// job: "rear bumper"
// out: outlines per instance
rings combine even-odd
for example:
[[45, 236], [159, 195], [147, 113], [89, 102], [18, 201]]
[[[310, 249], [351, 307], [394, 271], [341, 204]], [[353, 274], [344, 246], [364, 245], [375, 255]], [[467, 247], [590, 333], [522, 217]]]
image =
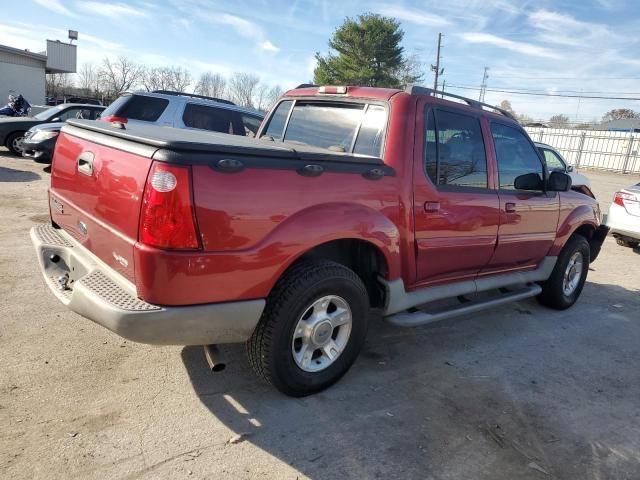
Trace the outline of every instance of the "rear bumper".
[[33, 227], [30, 234], [45, 281], [57, 298], [71, 310], [101, 325], [124, 338], [141, 343], [167, 345], [193, 345], [235, 343], [246, 341], [251, 335], [261, 316], [265, 303], [264, 299], [190, 306], [169, 307], [150, 304], [138, 298], [133, 284], [120, 276], [93, 255], [62, 230], [55, 229], [50, 225], [44, 224]]

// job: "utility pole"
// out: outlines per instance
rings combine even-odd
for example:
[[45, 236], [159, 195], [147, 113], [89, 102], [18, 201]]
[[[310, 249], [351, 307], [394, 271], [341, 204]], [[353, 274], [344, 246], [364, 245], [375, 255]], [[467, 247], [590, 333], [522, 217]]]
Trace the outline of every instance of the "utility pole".
[[434, 91], [438, 90], [438, 77], [443, 74], [444, 68], [440, 69], [441, 47], [442, 33], [438, 33], [438, 42], [437, 53], [436, 64], [431, 66], [431, 70], [435, 72], [434, 79]]
[[480, 91], [479, 100], [480, 102], [484, 103], [486, 90], [487, 86], [488, 74], [489, 67], [484, 67], [484, 73]]

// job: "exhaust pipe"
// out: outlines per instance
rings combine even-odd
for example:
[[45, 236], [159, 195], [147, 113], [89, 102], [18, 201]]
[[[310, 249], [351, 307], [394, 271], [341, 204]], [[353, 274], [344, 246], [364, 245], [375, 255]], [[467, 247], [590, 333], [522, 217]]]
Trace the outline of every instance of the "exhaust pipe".
[[225, 369], [226, 365], [221, 359], [220, 353], [216, 345], [210, 344], [212, 345], [205, 345], [203, 346], [205, 358], [209, 367], [212, 372], [219, 372]]

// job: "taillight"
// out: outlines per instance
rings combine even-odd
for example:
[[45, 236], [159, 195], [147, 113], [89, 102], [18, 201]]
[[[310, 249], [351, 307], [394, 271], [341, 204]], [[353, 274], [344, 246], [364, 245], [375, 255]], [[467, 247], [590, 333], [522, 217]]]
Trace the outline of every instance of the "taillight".
[[200, 246], [196, 225], [194, 208], [191, 191], [191, 167], [165, 164], [160, 162], [154, 162], [150, 170], [144, 192], [140, 220], [140, 241], [144, 244], [160, 248], [173, 249], [196, 249]]
[[108, 116], [102, 116], [98, 119], [101, 121], [108, 122], [116, 122], [125, 124], [129, 121], [128, 120], [127, 118], [111, 115], [106, 115]]
[[613, 203], [614, 203], [620, 206], [625, 206], [624, 201], [637, 201], [635, 195], [629, 193], [623, 192], [616, 192], [614, 195]]

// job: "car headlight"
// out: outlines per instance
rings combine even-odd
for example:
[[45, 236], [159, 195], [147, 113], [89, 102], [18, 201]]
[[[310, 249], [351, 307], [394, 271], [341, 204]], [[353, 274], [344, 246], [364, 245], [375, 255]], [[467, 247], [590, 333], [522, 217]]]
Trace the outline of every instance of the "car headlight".
[[37, 130], [29, 139], [30, 142], [38, 142], [50, 139], [55, 137], [59, 135], [59, 131], [43, 130]]

